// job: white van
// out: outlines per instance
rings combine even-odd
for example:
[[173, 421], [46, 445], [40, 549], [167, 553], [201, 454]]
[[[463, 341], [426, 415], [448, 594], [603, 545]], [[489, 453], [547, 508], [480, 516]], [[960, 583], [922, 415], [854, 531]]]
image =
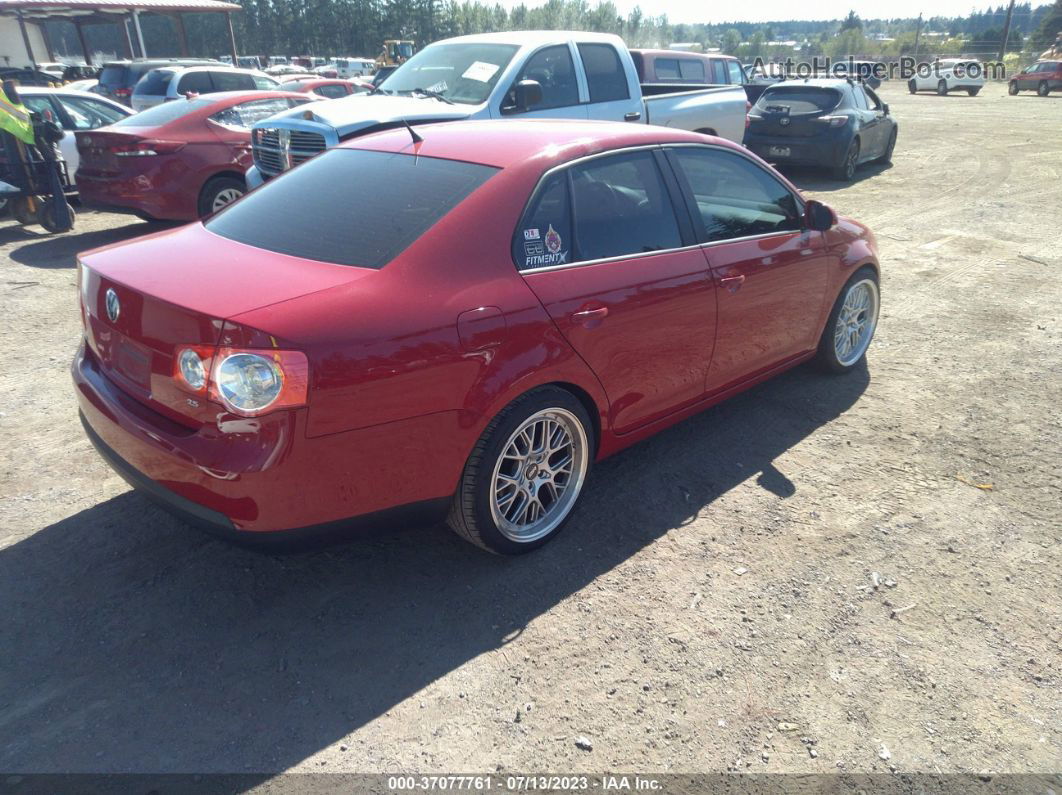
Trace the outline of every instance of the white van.
[[336, 58], [332, 60], [334, 64], [339, 78], [347, 79], [358, 77], [369, 76], [375, 72], [375, 61], [370, 58]]

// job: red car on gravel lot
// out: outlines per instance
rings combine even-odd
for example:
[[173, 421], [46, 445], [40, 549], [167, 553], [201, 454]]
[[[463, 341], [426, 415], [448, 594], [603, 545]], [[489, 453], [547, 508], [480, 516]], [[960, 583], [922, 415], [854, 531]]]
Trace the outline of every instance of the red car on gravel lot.
[[76, 133], [80, 163], [76, 176], [82, 202], [88, 206], [134, 214], [146, 220], [193, 220], [216, 211], [245, 193], [244, 173], [251, 164], [250, 128], [255, 122], [314, 99], [311, 95], [286, 91], [240, 91], [217, 93], [163, 103], [101, 129]]
[[[802, 196], [764, 162], [728, 141], [663, 128], [594, 122], [491, 121], [387, 131], [342, 144], [253, 192], [208, 221], [82, 254], [78, 276], [85, 338], [72, 367], [83, 424], [99, 452], [129, 481], [181, 513], [236, 538], [284, 538], [328, 528], [350, 517], [445, 518], [464, 537], [494, 552], [519, 553], [543, 544], [570, 518], [592, 463], [808, 358], [837, 373], [860, 367], [875, 328], [879, 304], [877, 246], [868, 228]], [[366, 186], [382, 186], [367, 210], [349, 211]]]
[[357, 93], [369, 93], [373, 87], [370, 83], [344, 79], [312, 78], [287, 81], [283, 83], [285, 90], [309, 93], [328, 99], [342, 98]]

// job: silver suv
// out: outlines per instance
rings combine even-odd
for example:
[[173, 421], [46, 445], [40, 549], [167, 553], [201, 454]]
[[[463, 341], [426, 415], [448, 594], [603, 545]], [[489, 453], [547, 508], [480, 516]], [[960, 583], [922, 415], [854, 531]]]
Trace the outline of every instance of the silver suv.
[[192, 67], [169, 67], [154, 69], [143, 76], [133, 89], [132, 106], [135, 111], [140, 111], [183, 96], [189, 93], [201, 95], [218, 92], [246, 90], [275, 90], [281, 86], [278, 81], [261, 71], [249, 69], [238, 69], [219, 65], [215, 67], [202, 66]]

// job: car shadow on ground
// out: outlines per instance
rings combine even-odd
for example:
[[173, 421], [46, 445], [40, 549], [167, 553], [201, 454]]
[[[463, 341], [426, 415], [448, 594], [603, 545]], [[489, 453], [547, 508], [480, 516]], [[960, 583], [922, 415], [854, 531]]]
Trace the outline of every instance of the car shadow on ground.
[[[779, 472], [775, 459], [851, 407], [866, 390], [870, 377], [865, 367], [839, 378], [801, 367], [683, 423], [595, 467], [573, 521], [554, 542], [527, 557], [491, 557], [441, 527], [401, 529], [354, 539], [350, 544], [294, 555], [263, 554], [215, 541], [183, 525], [135, 493], [125, 493], [53, 524], [0, 551], [0, 637], [7, 652], [0, 663], [0, 716], [6, 740], [0, 751], [0, 771], [270, 772], [283, 770], [332, 744], [476, 657], [502, 647], [538, 617], [660, 538], [710, 512], [713, 501], [749, 478], [783, 499], [800, 489], [800, 471]], [[81, 432], [72, 418], [69, 432]]]
[[177, 225], [163, 222], [144, 222], [129, 216], [129, 223], [110, 228], [79, 233], [76, 228], [70, 233], [55, 235], [48, 234], [36, 226], [22, 227], [16, 223], [0, 227], [0, 245], [26, 240], [25, 244], [13, 249], [9, 255], [12, 260], [26, 266], [48, 269], [75, 268], [77, 255], [91, 249], [170, 229]]
[[808, 190], [821, 193], [830, 192], [846, 189], [864, 180], [873, 178], [888, 171], [894, 166], [890, 163], [871, 162], [858, 166], [853, 179], [849, 182], [835, 178], [823, 169], [793, 166], [774, 166], [782, 173], [801, 191]]

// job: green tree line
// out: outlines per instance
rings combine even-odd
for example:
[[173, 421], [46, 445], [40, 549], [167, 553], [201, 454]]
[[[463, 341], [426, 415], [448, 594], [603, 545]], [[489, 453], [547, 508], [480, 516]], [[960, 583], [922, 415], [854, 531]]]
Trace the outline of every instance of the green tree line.
[[[672, 24], [666, 15], [648, 17], [637, 7], [625, 16], [609, 0], [592, 6], [585, 0], [550, 0], [534, 7], [523, 3], [513, 8], [471, 0], [242, 0], [243, 11], [232, 14], [240, 54], [262, 55], [377, 55], [385, 38], [415, 39], [417, 46], [456, 35], [505, 30], [570, 29], [620, 34], [631, 47], [664, 47], [673, 42], [691, 42], [745, 57], [940, 54], [998, 51], [1006, 6], [955, 18], [933, 17], [921, 22], [918, 53], [914, 53], [917, 19], [861, 19], [852, 12], [845, 20], [823, 21], [792, 20], [762, 23]], [[1062, 0], [1049, 5], [1016, 4], [1008, 49], [1042, 51], [1062, 28]], [[221, 14], [185, 14], [190, 54], [216, 57], [229, 51], [228, 30]], [[161, 15], [142, 15], [142, 28], [148, 53], [165, 57], [180, 54], [172, 20]], [[116, 25], [86, 26], [90, 50], [122, 56], [125, 52], [124, 35]], [[52, 21], [47, 28], [57, 54], [79, 57], [82, 53], [72, 24]], [[798, 48], [770, 43], [796, 40]]]

